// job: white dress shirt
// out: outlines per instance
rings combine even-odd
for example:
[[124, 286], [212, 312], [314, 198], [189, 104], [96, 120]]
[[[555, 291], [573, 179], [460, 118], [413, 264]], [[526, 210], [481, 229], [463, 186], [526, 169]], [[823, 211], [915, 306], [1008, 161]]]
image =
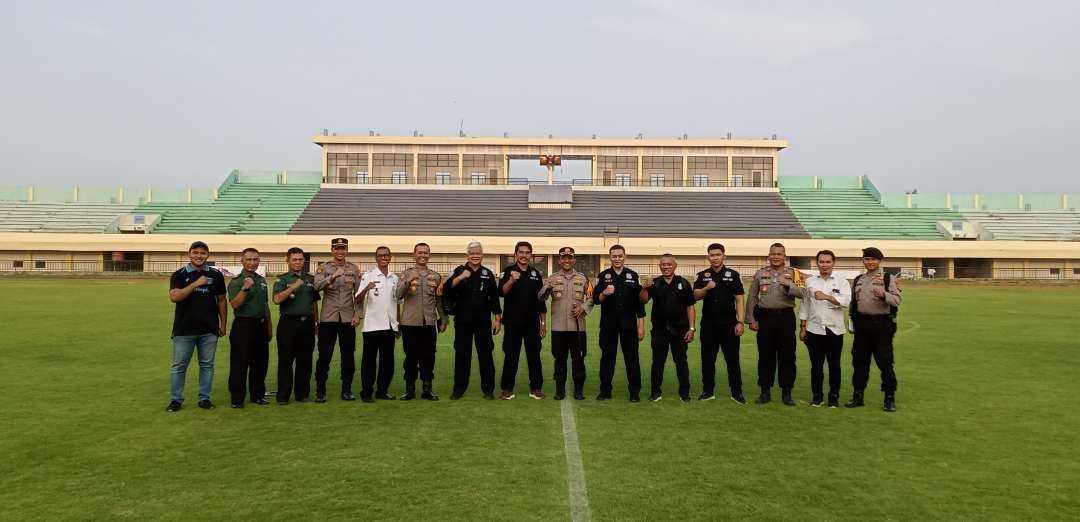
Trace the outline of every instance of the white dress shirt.
[[[827, 279], [818, 274], [806, 279], [804, 297], [802, 301], [799, 313], [799, 319], [806, 322], [807, 332], [819, 335], [826, 335], [826, 329], [835, 335], [843, 335], [845, 331], [845, 314], [844, 310], [851, 302], [851, 290], [849, 282], [845, 279], [830, 275]], [[816, 291], [821, 291], [840, 301], [838, 305], [826, 300], [819, 300], [814, 297]]]
[[399, 280], [398, 275], [390, 270], [385, 276], [377, 267], [364, 273], [357, 288], [357, 296], [372, 281], [377, 285], [368, 291], [363, 304], [364, 308], [363, 332], [369, 332], [389, 330], [398, 331], [398, 301], [395, 297], [395, 290]]

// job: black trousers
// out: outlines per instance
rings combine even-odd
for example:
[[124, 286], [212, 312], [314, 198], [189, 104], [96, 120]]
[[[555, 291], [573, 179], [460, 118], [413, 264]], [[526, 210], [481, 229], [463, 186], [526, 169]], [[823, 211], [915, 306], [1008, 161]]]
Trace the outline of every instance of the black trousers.
[[529, 376], [529, 390], [541, 389], [543, 385], [542, 363], [540, 355], [542, 344], [539, 328], [539, 324], [522, 326], [516, 326], [508, 324], [504, 328], [502, 347], [504, 358], [500, 386], [501, 390], [514, 391], [521, 348], [524, 343]]
[[775, 378], [778, 374], [780, 388], [789, 391], [793, 388], [796, 377], [796, 343], [795, 316], [792, 308], [771, 310], [759, 309], [755, 316], [759, 324], [757, 335], [758, 361], [758, 385], [763, 388], [772, 388]]
[[233, 404], [243, 404], [246, 394], [250, 394], [251, 400], [262, 399], [265, 394], [265, 379], [268, 367], [269, 348], [266, 318], [252, 318], [236, 317], [229, 335], [230, 343], [230, 367], [228, 386]]
[[380, 395], [386, 393], [392, 380], [394, 371], [394, 350], [396, 337], [394, 330], [382, 330], [362, 333], [363, 343], [360, 366], [360, 374], [361, 386], [360, 393], [361, 397], [371, 397], [374, 388], [374, 392]]
[[310, 394], [310, 384], [312, 369], [312, 359], [315, 343], [315, 325], [313, 316], [297, 316], [281, 315], [277, 324], [277, 344], [278, 362], [276, 399], [280, 402], [288, 401], [293, 390], [296, 400], [306, 400]]
[[841, 358], [843, 346], [843, 335], [834, 334], [826, 328], [824, 336], [808, 332], [805, 341], [809, 354], [811, 365], [811, 388], [814, 399], [823, 399], [824, 366], [827, 360], [829, 372], [829, 398], [839, 398], [841, 383]]
[[715, 369], [717, 354], [722, 351], [726, 365], [728, 378], [728, 386], [733, 397], [742, 393], [742, 385], [740, 357], [740, 337], [735, 334], [735, 323], [720, 323], [702, 322], [700, 337], [701, 343], [702, 391], [706, 393], [714, 393], [715, 387]]
[[552, 341], [552, 354], [554, 358], [554, 367], [553, 378], [556, 388], [556, 392], [565, 392], [566, 386], [568, 357], [572, 362], [571, 372], [575, 391], [582, 392], [586, 378], [586, 370], [584, 360], [587, 353], [586, 332], [569, 331], [551, 331]]
[[405, 385], [414, 385], [418, 375], [423, 382], [433, 382], [434, 373], [437, 335], [437, 327], [433, 325], [427, 326], [409, 326], [401, 325], [403, 350], [405, 355], [403, 365]]
[[678, 392], [681, 398], [690, 394], [690, 382], [687, 353], [688, 345], [685, 341], [683, 335], [662, 331], [652, 330], [651, 335], [652, 361], [651, 370], [651, 394], [661, 396], [665, 367], [669, 351], [675, 365], [677, 378], [679, 383]]
[[897, 388], [897, 378], [893, 367], [894, 363], [893, 342], [896, 326], [889, 314], [879, 316], [859, 316], [853, 320], [854, 332], [852, 355], [854, 370], [852, 382], [855, 391], [862, 392], [868, 383], [871, 356], [874, 360], [881, 374], [881, 390], [886, 393], [893, 393]]
[[641, 383], [639, 356], [639, 342], [636, 329], [601, 328], [599, 332], [599, 345], [601, 350], [600, 369], [600, 392], [611, 394], [612, 386], [619, 347], [621, 345], [629, 392], [632, 396], [640, 393]]
[[354, 358], [356, 339], [356, 327], [347, 322], [320, 322], [318, 329], [318, 357], [316, 363], [315, 377], [317, 393], [325, 395], [326, 385], [333, 356], [335, 342], [339, 343], [341, 354], [340, 372], [343, 392], [351, 392], [353, 378], [356, 371]]
[[472, 346], [475, 341], [481, 383], [481, 391], [486, 394], [493, 393], [495, 386], [495, 369], [493, 355], [494, 345], [491, 322], [473, 322], [455, 321], [455, 337], [454, 341], [455, 355], [454, 392], [461, 395], [467, 390], [471, 376]]

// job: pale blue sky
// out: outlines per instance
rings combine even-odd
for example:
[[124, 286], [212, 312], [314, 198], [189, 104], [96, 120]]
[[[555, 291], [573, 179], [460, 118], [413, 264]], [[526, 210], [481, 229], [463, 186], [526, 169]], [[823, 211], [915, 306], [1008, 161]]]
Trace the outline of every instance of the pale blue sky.
[[781, 158], [781, 175], [869, 175], [883, 191], [1078, 191], [1080, 180], [1071, 148], [1080, 133], [1079, 2], [689, 2], [119, 2], [4, 2], [4, 21], [0, 23], [0, 158], [0, 184], [167, 185], [215, 186], [231, 168], [319, 169], [319, 150], [309, 139], [326, 127], [340, 134], [397, 134], [456, 135], [461, 117], [469, 135], [564, 136], [722, 137], [762, 137], [775, 133], [791, 141]]

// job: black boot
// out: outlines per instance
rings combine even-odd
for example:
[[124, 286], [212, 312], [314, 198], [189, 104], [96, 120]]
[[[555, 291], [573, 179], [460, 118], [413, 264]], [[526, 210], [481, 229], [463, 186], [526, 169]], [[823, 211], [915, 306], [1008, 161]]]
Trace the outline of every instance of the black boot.
[[761, 392], [756, 402], [758, 404], [765, 404], [771, 402], [771, 389], [767, 387], [762, 387]]
[[575, 384], [573, 398], [576, 400], [585, 400], [585, 397], [583, 389], [583, 385], [579, 385]]
[[854, 391], [853, 394], [852, 399], [843, 405], [847, 408], [855, 408], [864, 406], [864, 396], [863, 391]]
[[883, 410], [887, 412], [895, 412], [897, 408], [895, 398], [895, 392], [889, 392], [885, 394]]
[[405, 393], [400, 396], [400, 400], [406, 401], [408, 400], [412, 400], [416, 398], [415, 389], [415, 382], [407, 382], [405, 386]]
[[797, 404], [794, 400], [790, 389], [782, 389], [782, 401], [784, 405], [790, 406], [794, 406]]
[[565, 399], [566, 395], [565, 382], [561, 383], [556, 383], [556, 390], [555, 394], [553, 398], [555, 400], [561, 400]]
[[434, 401], [438, 401], [439, 397], [434, 393], [432, 385], [432, 381], [423, 381], [422, 388], [422, 392], [421, 397], [426, 400]]

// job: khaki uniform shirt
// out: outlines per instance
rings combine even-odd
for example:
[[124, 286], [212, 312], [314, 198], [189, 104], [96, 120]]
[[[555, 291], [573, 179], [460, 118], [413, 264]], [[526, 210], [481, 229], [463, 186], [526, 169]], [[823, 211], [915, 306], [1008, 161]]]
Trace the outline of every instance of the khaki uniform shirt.
[[331, 262], [325, 262], [320, 265], [315, 275], [315, 289], [323, 293], [322, 300], [323, 304], [320, 315], [320, 322], [336, 322], [349, 323], [353, 318], [361, 319], [362, 315], [358, 306], [354, 301], [354, 296], [360, 279], [361, 273], [357, 265], [347, 261], [342, 265], [346, 273], [332, 282], [330, 277], [339, 268]]
[[852, 298], [857, 302], [856, 309], [858, 314], [865, 315], [886, 315], [891, 313], [890, 307], [901, 305], [901, 293], [897, 285], [898, 276], [890, 276], [889, 288], [885, 289], [885, 294], [882, 299], [873, 294], [874, 287], [881, 288], [884, 283], [883, 279], [884, 273], [879, 269], [873, 272], [869, 272], [859, 278], [852, 291]]
[[[399, 323], [405, 326], [432, 326], [446, 321], [442, 316], [442, 297], [436, 293], [443, 280], [442, 276], [436, 271], [427, 268], [421, 271], [414, 267], [406, 270], [402, 273], [401, 281], [396, 290], [396, 297], [402, 301]], [[410, 285], [408, 281], [417, 276], [420, 277]]]
[[575, 271], [568, 275], [561, 271], [550, 277], [537, 295], [540, 300], [546, 300], [549, 293], [553, 299], [550, 308], [551, 315], [550, 330], [563, 332], [586, 331], [586, 323], [585, 316], [578, 318], [573, 317], [572, 313], [574, 304], [580, 304], [585, 308], [586, 314], [591, 311], [593, 290], [591, 281], [581, 272]]
[[795, 298], [803, 298], [803, 290], [793, 282], [786, 288], [778, 282], [781, 277], [786, 272], [794, 282], [794, 269], [790, 267], [785, 267], [777, 271], [769, 267], [764, 267], [755, 272], [748, 292], [744, 318], [748, 322], [752, 320], [755, 307], [768, 309], [794, 308]]

